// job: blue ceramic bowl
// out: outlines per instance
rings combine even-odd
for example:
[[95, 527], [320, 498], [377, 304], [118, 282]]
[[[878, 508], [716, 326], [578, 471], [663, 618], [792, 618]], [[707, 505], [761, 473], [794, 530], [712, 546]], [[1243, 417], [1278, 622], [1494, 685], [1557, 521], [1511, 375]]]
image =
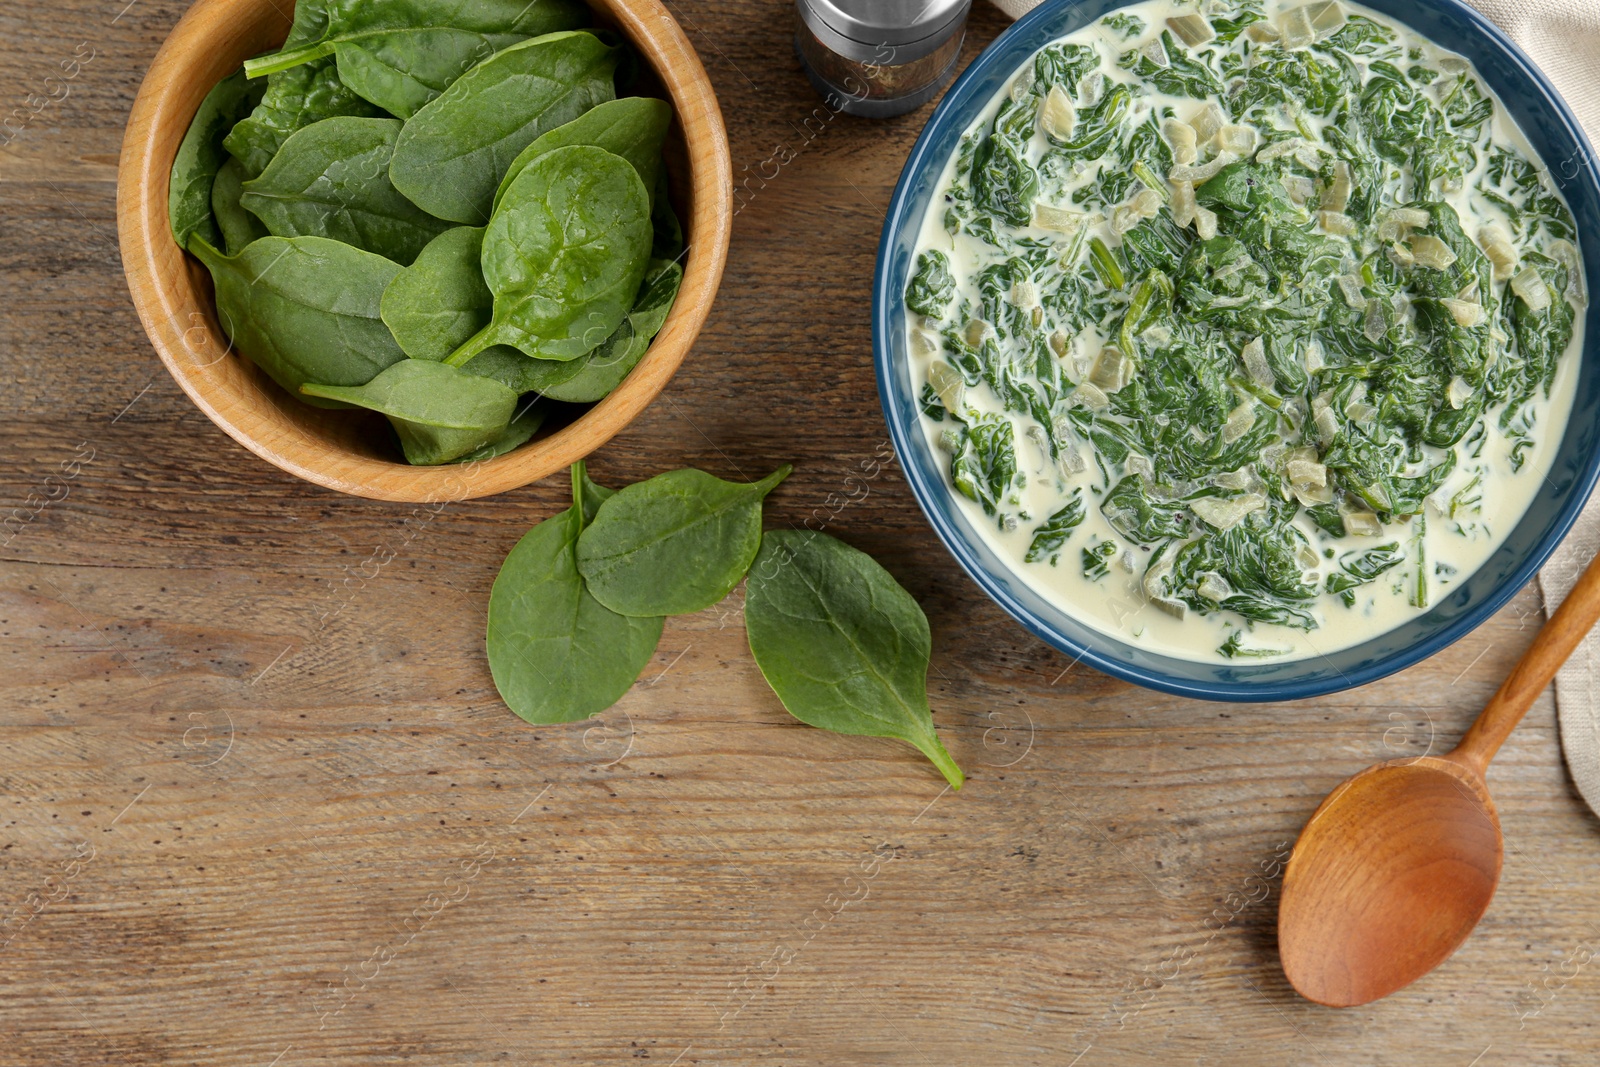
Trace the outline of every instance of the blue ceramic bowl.
[[[980, 586], [1030, 631], [1056, 648], [1111, 675], [1170, 693], [1225, 701], [1276, 701], [1317, 696], [1365, 684], [1416, 663], [1455, 642], [1493, 614], [1529, 581], [1566, 534], [1600, 475], [1600, 425], [1591, 414], [1600, 408], [1600, 366], [1591, 354], [1600, 342], [1600, 300], [1587, 308], [1585, 347], [1571, 420], [1545, 487], [1515, 530], [1481, 569], [1423, 615], [1396, 630], [1327, 656], [1280, 663], [1202, 663], [1172, 658], [1106, 635], [1055, 606], [1015, 573], [984, 541], [954, 497], [941, 457], [934, 452], [921, 429], [907, 346], [902, 297], [910, 273], [918, 230], [942, 171], [960, 137], [998, 90], [1040, 47], [1126, 4], [1126, 0], [1047, 0], [1001, 35], [962, 75], [934, 113], [907, 161], [889, 210], [881, 240], [874, 287], [873, 338], [879, 392], [891, 438], [916, 498], [946, 546]], [[1591, 293], [1600, 294], [1600, 173], [1581, 128], [1559, 95], [1533, 63], [1487, 19], [1460, 0], [1364, 0], [1368, 6], [1473, 61], [1545, 162], [1575, 215]]]

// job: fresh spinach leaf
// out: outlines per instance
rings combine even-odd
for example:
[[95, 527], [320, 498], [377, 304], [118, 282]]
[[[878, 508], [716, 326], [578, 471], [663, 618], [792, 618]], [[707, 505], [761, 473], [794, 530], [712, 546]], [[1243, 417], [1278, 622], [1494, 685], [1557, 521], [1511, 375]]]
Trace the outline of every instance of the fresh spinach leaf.
[[398, 434], [408, 462], [418, 465], [432, 465], [449, 462], [492, 443], [506, 431], [516, 410], [518, 393], [497, 382], [434, 361], [407, 359], [388, 367], [369, 382], [359, 386], [339, 386], [315, 383], [302, 384], [300, 393], [384, 413]]
[[582, 504], [584, 526], [593, 522], [600, 506], [614, 495], [617, 491], [594, 482], [588, 473], [585, 461], [580, 460], [574, 466], [577, 484], [575, 490], [576, 498]]
[[340, 241], [409, 265], [432, 239], [451, 225], [428, 215], [396, 190], [389, 179], [388, 166], [403, 124], [397, 119], [347, 117], [325, 118], [290, 135], [260, 177], [244, 183], [241, 204], [262, 220], [274, 235], [282, 237], [319, 236]]
[[672, 117], [671, 107], [665, 101], [646, 97], [626, 97], [597, 104], [576, 118], [539, 136], [514, 159], [496, 190], [492, 211], [498, 209], [510, 185], [526, 166], [535, 159], [557, 148], [575, 145], [590, 145], [602, 148], [627, 160], [638, 172], [647, 190], [655, 196], [662, 176], [661, 148]]
[[381, 115], [382, 111], [349, 90], [342, 82], [332, 59], [323, 59], [268, 76], [264, 95], [249, 116], [240, 121], [224, 139], [226, 150], [240, 160], [247, 178], [254, 178], [263, 172], [292, 132], [324, 119], [341, 116], [372, 117]]
[[484, 235], [481, 261], [485, 278], [494, 297], [493, 320], [447, 359], [458, 366], [493, 344], [509, 344], [538, 359], [573, 360], [599, 345], [614, 332], [632, 306], [646, 269], [651, 240], [648, 197], [635, 169], [620, 157], [593, 146], [573, 146], [554, 150], [531, 163], [515, 181]]
[[495, 438], [476, 449], [461, 456], [457, 462], [464, 463], [482, 462], [509, 453], [529, 441], [542, 425], [548, 414], [548, 407], [535, 402], [524, 402], [521, 410], [513, 418], [510, 424]]
[[213, 216], [212, 195], [218, 174], [228, 157], [221, 143], [226, 134], [258, 104], [265, 86], [250, 84], [240, 70], [222, 80], [203, 99], [174, 159], [169, 186], [169, 224], [179, 248], [186, 246], [190, 234], [197, 234], [215, 246], [223, 240]]
[[652, 261], [633, 310], [613, 334], [595, 350], [575, 360], [563, 362], [525, 358], [528, 365], [521, 380], [522, 387], [539, 392], [553, 400], [576, 403], [594, 402], [604, 398], [622, 382], [643, 357], [668, 316], [682, 280], [682, 267], [674, 262]]
[[932, 642], [926, 616], [913, 598], [869, 556], [829, 536], [811, 531], [771, 531], [766, 534], [747, 583], [745, 611], [749, 644], [760, 671], [790, 714], [806, 724], [840, 733], [897, 738], [909, 742], [925, 754], [956, 789], [965, 778], [937, 737], [925, 689]]
[[403, 350], [412, 358], [442, 361], [491, 321], [494, 297], [483, 278], [480, 264], [484, 231], [482, 227], [456, 227], [439, 234], [420, 253], [413, 263], [398, 274], [382, 298], [382, 315]]
[[468, 3], [433, 0], [329, 0], [316, 4], [302, 0], [296, 7], [296, 36], [280, 52], [249, 61], [245, 68], [252, 78], [278, 72], [331, 55], [336, 56], [341, 79], [355, 92], [400, 118], [409, 118], [471, 68], [498, 51], [530, 37], [581, 26], [586, 20], [586, 8], [575, 0], [478, 0]]
[[588, 32], [571, 31], [544, 35], [507, 48], [470, 70], [407, 122], [396, 146], [390, 170], [394, 185], [418, 206], [440, 219], [480, 226], [489, 220], [496, 189], [516, 156], [542, 134], [572, 120], [598, 104], [615, 98], [612, 77], [621, 51]]
[[230, 255], [236, 255], [253, 241], [268, 235], [268, 230], [260, 219], [241, 205], [242, 184], [245, 179], [244, 169], [237, 159], [230, 157], [217, 172], [211, 195], [212, 212], [223, 243], [221, 247]]
[[491, 591], [486, 639], [489, 663], [496, 687], [511, 710], [530, 723], [576, 722], [604, 711], [625, 694], [653, 655], [663, 628], [663, 619], [622, 616], [608, 609], [589, 593], [577, 568], [576, 547], [584, 527], [582, 475], [574, 471], [574, 505], [531, 529], [509, 553]]
[[761, 541], [762, 501], [793, 469], [786, 465], [759, 482], [746, 484], [728, 482], [692, 468], [672, 471], [623, 489], [604, 504], [578, 544], [578, 565], [591, 593], [611, 609], [632, 617], [693, 613], [721, 601], [739, 582], [755, 557]]
[[[332, 240], [314, 237], [288, 239], [268, 236], [255, 241], [234, 256], [226, 256], [196, 236], [191, 238], [188, 249], [208, 267], [214, 280], [219, 321], [236, 346], [290, 393], [298, 396], [302, 384], [363, 385], [405, 356], [378, 315], [382, 293], [401, 268], [390, 260]], [[343, 406], [323, 401], [316, 406]]]
[[935, 249], [923, 252], [918, 257], [916, 270], [906, 290], [905, 298], [907, 306], [917, 313], [934, 318], [942, 317], [955, 295], [956, 286], [947, 257], [940, 251]]

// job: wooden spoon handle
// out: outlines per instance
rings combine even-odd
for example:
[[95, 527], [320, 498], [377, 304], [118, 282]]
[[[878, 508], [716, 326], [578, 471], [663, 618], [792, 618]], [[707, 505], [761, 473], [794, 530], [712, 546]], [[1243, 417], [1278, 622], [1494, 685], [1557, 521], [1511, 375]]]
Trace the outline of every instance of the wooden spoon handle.
[[1600, 555], [1590, 564], [1554, 615], [1542, 628], [1529, 648], [1451, 755], [1460, 761], [1471, 765], [1481, 776], [1500, 747], [1556, 673], [1600, 617]]

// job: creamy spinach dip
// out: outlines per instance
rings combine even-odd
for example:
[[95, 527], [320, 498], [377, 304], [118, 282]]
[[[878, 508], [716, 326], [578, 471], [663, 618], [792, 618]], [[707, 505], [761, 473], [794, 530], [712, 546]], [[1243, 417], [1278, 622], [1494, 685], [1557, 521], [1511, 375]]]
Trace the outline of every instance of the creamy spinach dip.
[[964, 135], [925, 218], [906, 298], [912, 376], [928, 433], [975, 525], [1024, 579], [1097, 628], [1183, 658], [1304, 657], [1359, 643], [1422, 612], [1479, 568], [1524, 514], [1548, 471], [1571, 409], [1585, 297], [1572, 217], [1529, 145], [1468, 61], [1365, 9], [1344, 3], [1161, 2], [1132, 5], [1038, 51]]

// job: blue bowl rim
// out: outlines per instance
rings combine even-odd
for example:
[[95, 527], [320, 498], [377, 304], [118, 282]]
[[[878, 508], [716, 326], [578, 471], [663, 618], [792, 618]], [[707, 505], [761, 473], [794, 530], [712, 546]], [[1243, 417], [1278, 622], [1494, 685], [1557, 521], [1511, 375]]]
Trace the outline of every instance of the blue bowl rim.
[[[1404, 670], [1448, 647], [1486, 621], [1523, 588], [1567, 536], [1600, 479], [1600, 447], [1591, 452], [1566, 503], [1533, 550], [1488, 594], [1453, 622], [1403, 650], [1332, 678], [1252, 682], [1199, 681], [1171, 677], [1124, 661], [1059, 632], [1016, 600], [1006, 585], [981, 564], [964, 534], [932, 504], [933, 494], [950, 495], [942, 476], [934, 486], [919, 463], [906, 461], [912, 452], [907, 428], [897, 420], [891, 406], [895, 373], [887, 341], [899, 299], [886, 299], [892, 250], [903, 228], [922, 222], [905, 218], [915, 178], [928, 166], [943, 167], [948, 157], [930, 158], [933, 140], [942, 129], [960, 120], [963, 130], [992, 98], [991, 93], [969, 102], [970, 87], [992, 74], [1005, 43], [1077, 5], [1080, 0], [1045, 0], [993, 40], [952, 85], [926, 123], [903, 168], [885, 217], [874, 275], [872, 321], [874, 364], [881, 407], [890, 438], [918, 505], [949, 552], [982, 590], [1035, 637], [1108, 675], [1168, 694], [1226, 702], [1271, 702], [1312, 698], [1356, 688]], [[1544, 105], [1580, 147], [1581, 170], [1600, 200], [1600, 170], [1584, 129], [1543, 71], [1496, 24], [1462, 0], [1418, 0], [1419, 6], [1433, 6], [1465, 22], [1496, 45], [1538, 87]], [[1140, 1], [1128, 0], [1111, 6], [1104, 14]], [[1590, 277], [1600, 272], [1600, 264], [1585, 263]], [[1586, 337], [1582, 356], [1600, 339]], [[1122, 643], [1120, 637], [1100, 635], [1114, 646]], [[1582, 415], [1575, 407], [1568, 420]]]

